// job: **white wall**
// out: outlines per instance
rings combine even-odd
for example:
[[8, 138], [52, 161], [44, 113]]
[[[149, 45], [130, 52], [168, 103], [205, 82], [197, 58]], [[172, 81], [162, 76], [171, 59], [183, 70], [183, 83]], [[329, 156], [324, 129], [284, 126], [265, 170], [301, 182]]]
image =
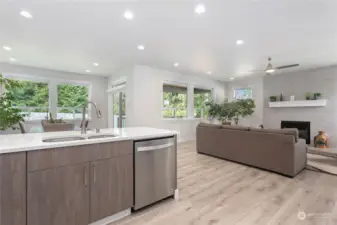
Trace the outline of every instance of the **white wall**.
[[128, 85], [131, 85], [133, 91], [129, 91], [127, 98], [131, 99], [132, 108], [127, 108], [127, 122], [128, 126], [148, 126], [158, 128], [169, 129], [179, 131], [181, 135], [179, 137], [180, 140], [191, 140], [195, 139], [195, 129], [200, 120], [191, 119], [184, 119], [172, 120], [162, 119], [162, 86], [164, 81], [179, 82], [187, 83], [190, 87], [195, 86], [209, 88], [214, 90], [215, 98], [216, 102], [221, 102], [224, 100], [225, 92], [225, 83], [205, 78], [180, 74], [163, 70], [153, 68], [146, 66], [135, 66], [133, 72], [133, 76]]
[[246, 117], [239, 120], [239, 124], [242, 125], [256, 127], [262, 124], [263, 124], [263, 77], [250, 77], [246, 78], [237, 80], [227, 83], [227, 92], [228, 100], [230, 101], [234, 100], [234, 89], [239, 88], [252, 88], [253, 100], [255, 101], [256, 107], [254, 114], [251, 116]]
[[[325, 131], [330, 139], [330, 146], [335, 147], [337, 146], [337, 72], [337, 66], [329, 67], [305, 71], [295, 72], [273, 76], [265, 76], [264, 81], [264, 123], [266, 127], [279, 128], [282, 120], [295, 121], [307, 121], [311, 122], [311, 140], [319, 133], [317, 132], [321, 130]], [[295, 95], [296, 100], [305, 100], [305, 95], [307, 91], [312, 93], [319, 92], [323, 94], [323, 98], [328, 99], [327, 105], [326, 107], [292, 108], [269, 108], [268, 106], [269, 96], [277, 95], [278, 97], [282, 93], [286, 101], [289, 100], [290, 96]]]
[[96, 76], [91, 76], [73, 73], [43, 69], [36, 68], [24, 66], [20, 66], [11, 64], [4, 63], [0, 63], [0, 73], [7, 74], [14, 74], [34, 77], [37, 78], [43, 78], [59, 80], [91, 83], [91, 101], [96, 102], [100, 108], [104, 117], [100, 119], [95, 118], [96, 113], [92, 111], [92, 123], [89, 125], [92, 127], [103, 128], [107, 127], [108, 116], [107, 98], [106, 91], [108, 87], [108, 78], [104, 77]]

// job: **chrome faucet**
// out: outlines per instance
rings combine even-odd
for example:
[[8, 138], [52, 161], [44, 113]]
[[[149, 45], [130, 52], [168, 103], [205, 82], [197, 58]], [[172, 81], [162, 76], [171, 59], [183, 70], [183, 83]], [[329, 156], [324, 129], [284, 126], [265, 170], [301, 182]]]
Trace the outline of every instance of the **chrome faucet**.
[[81, 130], [81, 134], [85, 134], [87, 133], [87, 129], [86, 124], [87, 121], [85, 117], [86, 113], [86, 107], [90, 104], [92, 104], [94, 107], [96, 111], [97, 118], [101, 118], [102, 116], [101, 112], [98, 108], [96, 104], [94, 102], [88, 101], [88, 103], [84, 104], [83, 103], [82, 111], [82, 115]]

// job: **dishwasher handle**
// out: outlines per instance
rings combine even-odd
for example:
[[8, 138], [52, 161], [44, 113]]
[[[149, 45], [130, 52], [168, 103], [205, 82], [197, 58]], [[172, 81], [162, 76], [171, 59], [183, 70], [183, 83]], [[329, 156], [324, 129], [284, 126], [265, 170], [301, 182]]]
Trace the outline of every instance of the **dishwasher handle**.
[[137, 152], [153, 151], [161, 149], [168, 148], [174, 146], [174, 143], [172, 142], [169, 143], [160, 145], [149, 146], [143, 147], [137, 147]]

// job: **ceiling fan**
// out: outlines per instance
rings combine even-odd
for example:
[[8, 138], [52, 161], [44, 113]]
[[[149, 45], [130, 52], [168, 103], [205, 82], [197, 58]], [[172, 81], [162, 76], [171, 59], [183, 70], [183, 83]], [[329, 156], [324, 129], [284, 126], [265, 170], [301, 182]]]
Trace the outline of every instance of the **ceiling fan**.
[[298, 64], [294, 64], [286, 65], [275, 67], [271, 64], [272, 57], [268, 57], [268, 64], [265, 70], [253, 70], [250, 72], [264, 71], [268, 74], [274, 73], [277, 70], [285, 69], [287, 68], [296, 67], [300, 65]]

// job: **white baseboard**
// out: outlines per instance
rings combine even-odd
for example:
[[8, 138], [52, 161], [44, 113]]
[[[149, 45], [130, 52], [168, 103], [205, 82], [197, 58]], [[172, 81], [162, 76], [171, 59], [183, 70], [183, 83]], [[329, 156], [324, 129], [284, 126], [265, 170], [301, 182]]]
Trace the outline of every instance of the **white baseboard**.
[[111, 223], [121, 219], [125, 217], [130, 215], [131, 213], [131, 209], [126, 209], [128, 210], [125, 210], [111, 216], [107, 217], [103, 219], [90, 224], [88, 225], [107, 225]]

